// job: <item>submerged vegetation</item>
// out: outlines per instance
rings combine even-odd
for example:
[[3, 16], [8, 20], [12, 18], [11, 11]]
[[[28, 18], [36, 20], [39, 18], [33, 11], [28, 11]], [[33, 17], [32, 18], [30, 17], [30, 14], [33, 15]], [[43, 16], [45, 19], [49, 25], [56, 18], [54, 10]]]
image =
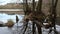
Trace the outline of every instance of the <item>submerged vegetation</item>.
[[8, 27], [13, 27], [14, 23], [12, 20], [13, 19], [9, 19], [7, 23], [4, 24]]

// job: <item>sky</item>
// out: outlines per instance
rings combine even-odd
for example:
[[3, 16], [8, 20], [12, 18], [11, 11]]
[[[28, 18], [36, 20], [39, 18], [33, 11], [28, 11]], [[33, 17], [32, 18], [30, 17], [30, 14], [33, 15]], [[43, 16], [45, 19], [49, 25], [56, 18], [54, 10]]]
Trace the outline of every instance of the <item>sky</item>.
[[21, 0], [0, 0], [0, 5], [4, 5], [8, 3], [17, 3], [15, 2], [19, 3], [20, 1], [20, 3], [24, 1]]
[[[0, 0], [0, 5], [4, 5], [8, 3], [17, 3], [15, 2], [19, 3], [22, 3], [24, 1], [22, 0]], [[36, 1], [38, 0], [34, 0]]]

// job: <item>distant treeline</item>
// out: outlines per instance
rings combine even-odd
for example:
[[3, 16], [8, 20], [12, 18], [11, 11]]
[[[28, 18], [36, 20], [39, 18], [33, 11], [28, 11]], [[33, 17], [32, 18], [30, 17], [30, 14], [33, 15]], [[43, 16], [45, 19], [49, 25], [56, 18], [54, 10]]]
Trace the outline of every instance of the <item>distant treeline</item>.
[[23, 8], [23, 4], [19, 4], [13, 3], [9, 3], [5, 5], [0, 5], [0, 9], [22, 9]]

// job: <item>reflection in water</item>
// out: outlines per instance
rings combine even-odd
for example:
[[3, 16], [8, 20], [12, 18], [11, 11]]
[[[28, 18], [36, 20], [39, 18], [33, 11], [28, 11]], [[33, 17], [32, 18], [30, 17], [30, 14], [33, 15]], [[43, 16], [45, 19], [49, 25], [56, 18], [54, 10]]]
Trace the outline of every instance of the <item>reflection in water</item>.
[[[23, 32], [24, 27], [23, 29], [23, 23], [19, 23], [18, 21], [18, 26], [17, 25], [17, 24], [16, 22], [12, 28], [4, 27], [0, 27], [0, 34], [22, 34]], [[4, 13], [2, 15], [0, 12], [0, 21], [4, 22], [5, 23], [9, 20], [7, 19], [12, 19], [15, 23], [16, 21], [16, 15], [18, 16], [20, 22], [24, 16], [25, 15], [18, 15], [18, 14], [13, 15], [9, 15]], [[28, 30], [27, 28], [26, 34], [30, 33], [31, 34], [32, 32], [32, 24], [29, 20], [28, 26]], [[49, 31], [49, 29], [46, 29], [42, 28], [42, 30], [43, 34], [47, 34]], [[60, 31], [60, 26], [56, 25], [56, 28], [59, 33]], [[17, 27], [19, 28], [17, 30]], [[54, 34], [54, 32], [51, 33]], [[37, 33], [36, 32], [36, 34], [37, 34]]]
[[[25, 15], [18, 15], [18, 14], [13, 15], [9, 15], [4, 13], [0, 13], [0, 21], [5, 22], [3, 23], [7, 23], [9, 19], [12, 19], [15, 23], [13, 27], [12, 28], [4, 27], [0, 27], [0, 33], [3, 34], [9, 34], [7, 33], [12, 34], [19, 34], [19, 32], [17, 32], [20, 31], [23, 27], [23, 23], [20, 23], [20, 22], [24, 16]], [[16, 20], [16, 15], [18, 16], [19, 20], [18, 24], [17, 26]], [[17, 31], [17, 27], [18, 27], [18, 30], [18, 31]]]
[[16, 14], [15, 15], [10, 15], [3, 13], [4, 14], [0, 13], [0, 21], [4, 22], [5, 23], [6, 23], [8, 19], [12, 19], [15, 23], [16, 21], [16, 15], [18, 16], [19, 20], [20, 21], [21, 21], [24, 15], [20, 15]]

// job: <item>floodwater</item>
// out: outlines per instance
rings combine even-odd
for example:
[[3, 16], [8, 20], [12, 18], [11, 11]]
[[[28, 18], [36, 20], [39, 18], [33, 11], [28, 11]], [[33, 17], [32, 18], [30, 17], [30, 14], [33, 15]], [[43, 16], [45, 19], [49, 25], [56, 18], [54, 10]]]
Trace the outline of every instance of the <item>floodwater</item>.
[[0, 21], [4, 22], [5, 23], [10, 19], [12, 19], [15, 23], [16, 21], [16, 15], [18, 16], [19, 20], [20, 21], [21, 21], [24, 15], [18, 15], [18, 14], [13, 15], [9, 15], [4, 13], [0, 13]]
[[[2, 14], [0, 12], [0, 22], [1, 20], [4, 24], [5, 23], [9, 20], [7, 19], [12, 19], [15, 23], [15, 24], [12, 28], [4, 27], [0, 27], [0, 34], [22, 34], [23, 32], [23, 23], [20, 23], [21, 20], [22, 22], [22, 20], [24, 16], [25, 15], [18, 15], [18, 14], [12, 15], [4, 14], [6, 13]], [[31, 33], [30, 34], [32, 33], [32, 28], [31, 30], [32, 26], [31, 28], [32, 24], [33, 23], [29, 22], [28, 27], [28, 28], [25, 34], [27, 34]], [[42, 34], [48, 34], [49, 30], [49, 29], [42, 28]], [[58, 25], [56, 25], [56, 28], [59, 33], [60, 31], [60, 26]], [[17, 26], [16, 19], [16, 15], [18, 16], [19, 20], [18, 24]], [[53, 30], [51, 34], [54, 34]], [[17, 27], [18, 25], [18, 29]], [[36, 34], [37, 34], [37, 33], [36, 32]], [[29, 33], [28, 33], [28, 32], [29, 32]]]
[[[7, 23], [8, 20], [11, 19], [13, 20], [15, 24], [12, 28], [4, 27], [0, 27], [0, 34], [18, 34], [17, 30], [17, 26], [19, 27], [18, 29], [21, 29], [23, 27], [23, 23], [20, 23], [22, 20], [24, 16], [25, 15], [18, 15], [18, 14], [13, 15], [9, 15], [4, 13], [0, 13], [0, 23], [3, 22], [3, 23]], [[18, 26], [16, 22], [16, 15], [17, 15], [19, 19]]]

